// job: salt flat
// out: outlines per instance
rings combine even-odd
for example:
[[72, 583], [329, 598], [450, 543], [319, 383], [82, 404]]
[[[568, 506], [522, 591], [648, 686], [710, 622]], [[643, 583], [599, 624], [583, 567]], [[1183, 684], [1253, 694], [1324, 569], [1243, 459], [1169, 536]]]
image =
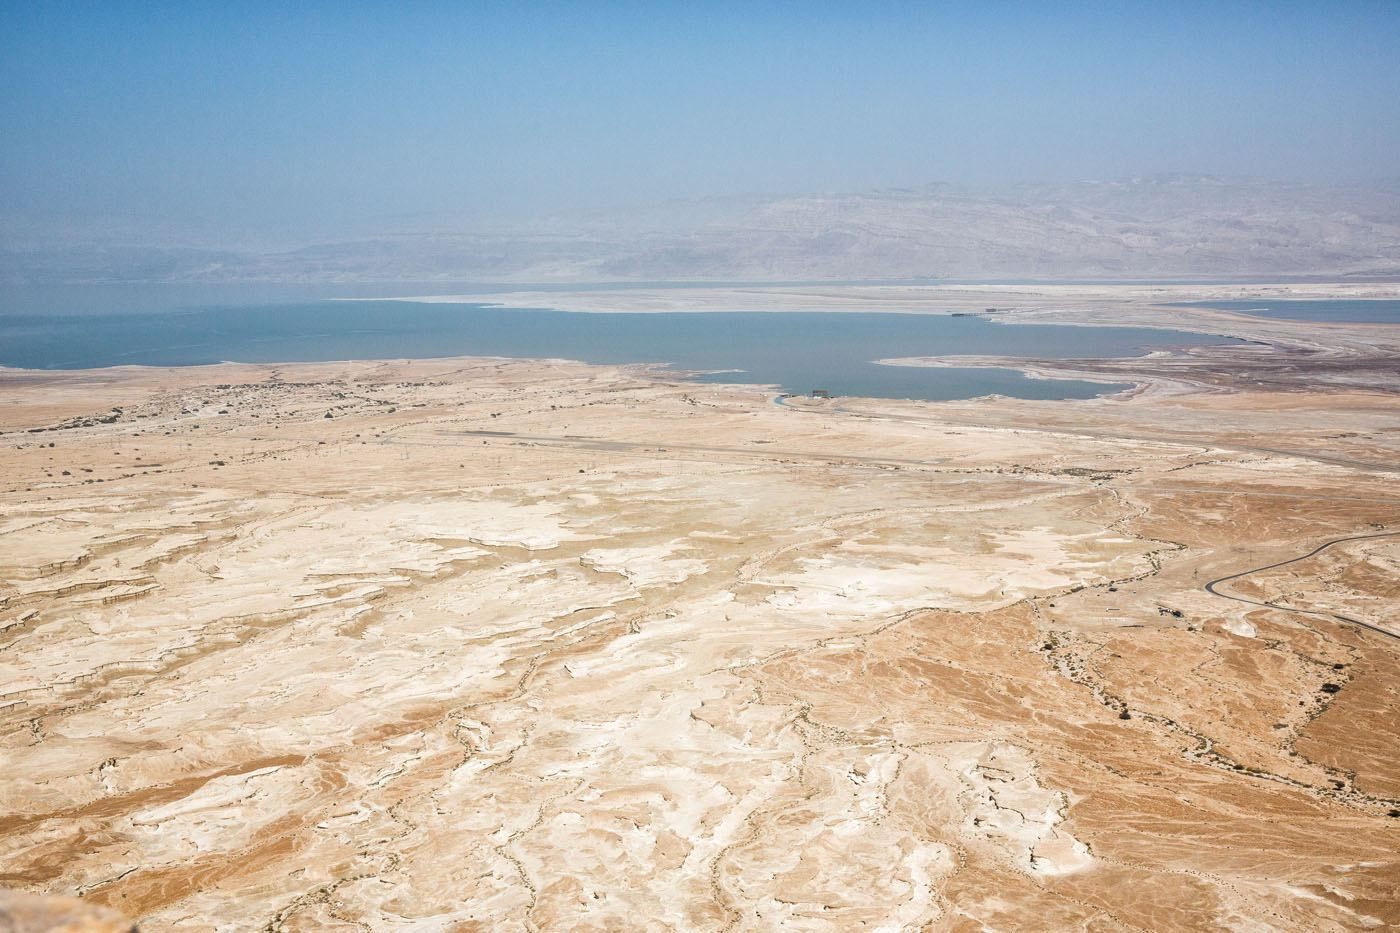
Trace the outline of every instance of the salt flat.
[[1351, 929], [1400, 924], [1400, 617], [1400, 489], [1395, 472], [1400, 416], [1386, 342], [1365, 331], [1256, 320], [1248, 332], [1273, 348], [1231, 347], [1124, 362], [1054, 361], [1046, 370], [1126, 374], [1143, 387], [1131, 396], [1082, 402], [786, 400], [757, 387], [684, 383], [646, 369], [498, 359], [0, 373], [0, 726], [0, 884], [115, 907], [150, 930], [473, 929]]
[[399, 299], [427, 303], [467, 304], [488, 303], [517, 308], [546, 308], [583, 312], [735, 311], [748, 310], [779, 311], [823, 310], [884, 311], [895, 313], [942, 313], [980, 310], [987, 305], [1006, 311], [1048, 308], [1110, 307], [1120, 319], [1127, 307], [1198, 301], [1350, 299], [1400, 299], [1400, 285], [1390, 281], [1228, 284], [1204, 281], [1196, 284], [1169, 283], [1061, 283], [1047, 281], [1021, 284], [978, 284], [953, 282], [921, 284], [697, 285], [690, 287], [592, 287], [571, 291], [564, 287], [532, 292], [522, 288], [496, 293], [410, 295]]

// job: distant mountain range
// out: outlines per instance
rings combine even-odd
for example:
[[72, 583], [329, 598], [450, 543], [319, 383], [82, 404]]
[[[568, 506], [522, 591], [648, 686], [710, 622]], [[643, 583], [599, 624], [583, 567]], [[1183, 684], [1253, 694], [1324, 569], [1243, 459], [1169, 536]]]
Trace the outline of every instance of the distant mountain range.
[[687, 202], [614, 217], [560, 219], [507, 231], [404, 232], [276, 250], [179, 248], [138, 243], [135, 238], [30, 237], [21, 224], [7, 223], [0, 234], [0, 280], [13, 284], [128, 281], [159, 282], [520, 282], [724, 280], [732, 281], [952, 278], [1156, 277], [1270, 275], [1400, 275], [1400, 184], [1332, 187], [1194, 176], [1159, 176], [1074, 184], [1024, 186], [995, 192], [934, 186], [863, 193]]

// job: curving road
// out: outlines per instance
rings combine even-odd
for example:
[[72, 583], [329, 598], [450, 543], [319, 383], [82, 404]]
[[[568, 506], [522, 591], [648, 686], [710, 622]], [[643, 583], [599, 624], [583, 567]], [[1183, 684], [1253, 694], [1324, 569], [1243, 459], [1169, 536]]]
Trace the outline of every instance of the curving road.
[[1204, 589], [1212, 595], [1253, 605], [1285, 611], [1327, 618], [1359, 626], [1400, 642], [1400, 634], [1362, 620], [1339, 614], [1316, 610], [1299, 609], [1269, 602], [1254, 600], [1218, 591], [1216, 587], [1221, 584], [1250, 575], [1306, 560], [1333, 546], [1349, 542], [1399, 536], [1400, 531], [1391, 531], [1333, 539], [1322, 544], [1302, 556], [1243, 571], [1213, 580], [1205, 584]]

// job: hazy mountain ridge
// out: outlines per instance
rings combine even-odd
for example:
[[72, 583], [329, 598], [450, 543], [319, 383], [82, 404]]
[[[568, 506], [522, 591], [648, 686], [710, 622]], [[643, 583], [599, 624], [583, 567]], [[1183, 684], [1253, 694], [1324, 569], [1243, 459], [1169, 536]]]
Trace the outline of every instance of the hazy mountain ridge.
[[1400, 272], [1400, 185], [1327, 187], [1189, 176], [1165, 177], [1022, 187], [999, 193], [964, 191], [941, 185], [857, 194], [800, 196], [767, 200], [723, 199], [677, 207], [669, 229], [664, 208], [610, 218], [553, 218], [531, 229], [486, 234], [406, 233], [273, 251], [150, 248], [72, 243], [52, 248], [26, 242], [13, 228], [0, 245], [0, 280], [25, 283], [76, 281], [500, 281], [852, 279], [923, 277], [1385, 274]]

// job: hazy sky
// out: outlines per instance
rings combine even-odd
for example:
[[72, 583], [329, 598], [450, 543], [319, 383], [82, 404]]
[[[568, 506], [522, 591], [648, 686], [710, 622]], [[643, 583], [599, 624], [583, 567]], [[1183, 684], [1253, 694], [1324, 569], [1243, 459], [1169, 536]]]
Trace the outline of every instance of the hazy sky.
[[200, 230], [229, 239], [348, 233], [428, 219], [467, 228], [573, 208], [591, 209], [713, 194], [846, 190], [945, 181], [974, 185], [1177, 171], [1355, 181], [1400, 175], [1400, 2], [1069, 4], [719, 3], [278, 3], [77, 4], [0, 0], [0, 214], [29, 221]]

